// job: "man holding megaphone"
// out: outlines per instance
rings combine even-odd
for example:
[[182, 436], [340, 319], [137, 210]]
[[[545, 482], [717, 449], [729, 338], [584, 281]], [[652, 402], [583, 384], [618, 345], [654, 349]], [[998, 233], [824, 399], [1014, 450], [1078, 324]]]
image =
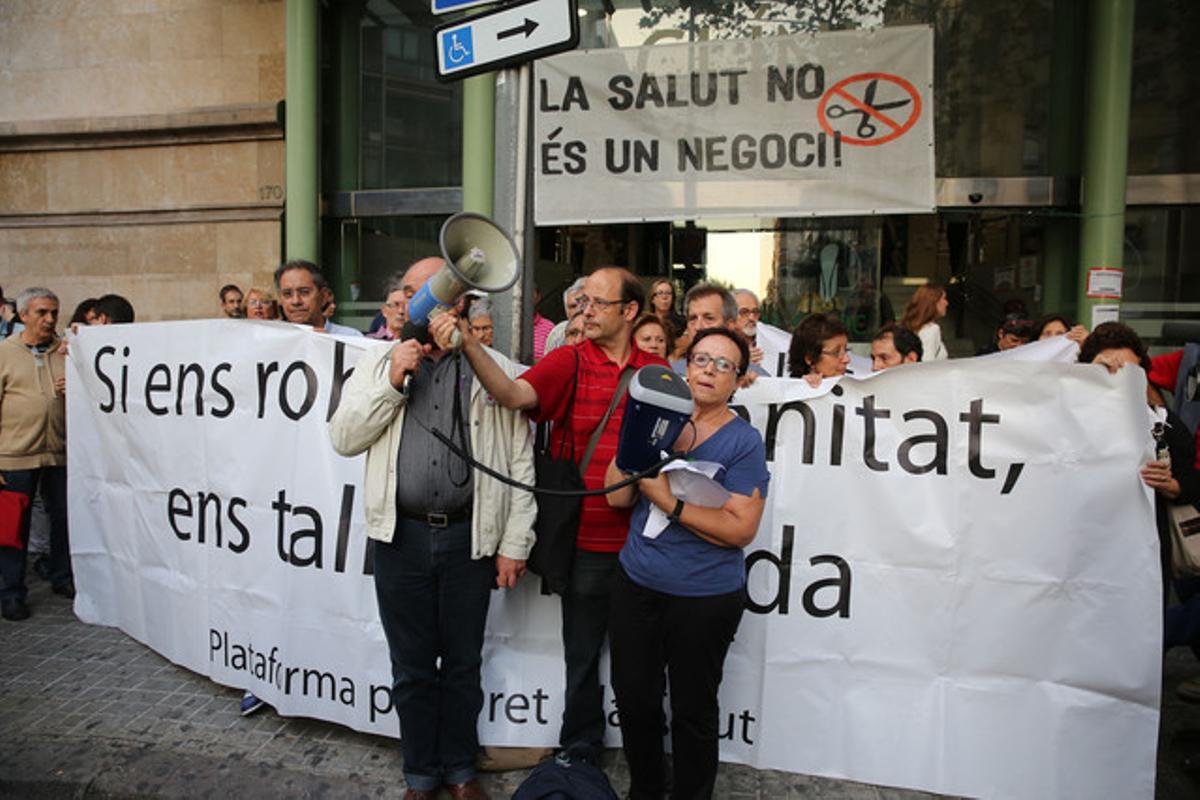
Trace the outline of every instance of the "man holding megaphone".
[[[364, 502], [369, 537], [374, 540], [374, 581], [382, 625], [388, 644], [393, 674], [393, 703], [399, 714], [407, 800], [433, 800], [444, 785], [454, 798], [487, 798], [475, 777], [478, 717], [483, 701], [480, 678], [482, 644], [491, 588], [515, 587], [533, 542], [534, 500], [529, 492], [516, 491], [472, 467], [433, 432], [446, 432], [457, 448], [497, 472], [531, 484], [534, 474], [529, 427], [521, 413], [500, 407], [487, 396], [468, 359], [444, 346], [410, 338], [364, 352], [343, 391], [342, 400], [329, 424], [334, 450], [349, 457], [366, 451]], [[401, 280], [406, 304], [450, 269], [441, 258], [425, 258], [412, 265]], [[519, 368], [500, 355], [477, 345], [478, 358], [504, 375], [516, 375]], [[441, 312], [452, 328], [457, 314]]]
[[[624, 268], [606, 267], [589, 274], [578, 302], [583, 314], [585, 340], [576, 346], [556, 348], [518, 378], [502, 369], [462, 323], [448, 317], [432, 319], [429, 328], [435, 340], [449, 345], [453, 333], [462, 337], [462, 350], [481, 384], [503, 407], [525, 411], [536, 421], [553, 423], [550, 450], [574, 452], [577, 463], [586, 459], [589, 443], [608, 409], [612, 408], [582, 475], [587, 490], [604, 487], [606, 466], [615, 455], [625, 404], [613, 396], [624, 392], [622, 376], [650, 364], [668, 365], [664, 359], [638, 349], [632, 339], [633, 323], [645, 307], [645, 292], [637, 277]], [[607, 634], [610, 599], [609, 588], [617, 566], [617, 557], [629, 529], [629, 510], [611, 508], [603, 496], [584, 497], [569, 582], [562, 598], [564, 651], [566, 664], [566, 696], [560, 743], [568, 759], [593, 760], [604, 746], [605, 718], [599, 675], [600, 652]]]

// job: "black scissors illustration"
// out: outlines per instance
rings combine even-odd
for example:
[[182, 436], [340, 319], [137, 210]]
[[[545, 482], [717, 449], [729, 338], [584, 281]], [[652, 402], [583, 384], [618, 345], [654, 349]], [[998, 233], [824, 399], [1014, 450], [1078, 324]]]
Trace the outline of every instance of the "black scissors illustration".
[[827, 118], [835, 119], [854, 114], [860, 114], [861, 118], [856, 133], [857, 138], [866, 139], [873, 138], [879, 130], [871, 120], [871, 116], [877, 116], [895, 127], [900, 127], [890, 121], [885, 115], [871, 113], [902, 107], [909, 104], [912, 100], [906, 99], [883, 103], [875, 103], [875, 97], [878, 80], [873, 78], [867, 86], [862, 102], [868, 108], [848, 107], [830, 104], [826, 110]]

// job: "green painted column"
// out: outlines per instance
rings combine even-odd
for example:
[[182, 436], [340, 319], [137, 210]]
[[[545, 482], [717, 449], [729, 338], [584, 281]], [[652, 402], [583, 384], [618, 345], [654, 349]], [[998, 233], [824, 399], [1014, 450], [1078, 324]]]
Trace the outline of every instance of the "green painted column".
[[[360, 62], [361, 0], [341, 0], [336, 8], [337, 84], [337, 95], [333, 100], [336, 118], [336, 137], [335, 188], [340, 191], [352, 191], [360, 188], [360, 132], [361, 110], [360, 88], [361, 78]], [[339, 227], [338, 261], [332, 274], [335, 297], [344, 303], [352, 298], [350, 284], [359, 280], [359, 226], [356, 221], [343, 220]]]
[[1091, 16], [1086, 80], [1087, 88], [1084, 128], [1080, 249], [1077, 316], [1084, 325], [1092, 328], [1092, 309], [1096, 304], [1117, 302], [1087, 298], [1087, 270], [1094, 267], [1122, 268], [1134, 14], [1135, 0], [1094, 0], [1090, 7]]
[[494, 72], [467, 78], [463, 83], [463, 124], [462, 169], [463, 209], [491, 216], [493, 212], [494, 186], [495, 78]]
[[319, 243], [319, 11], [318, 0], [287, 0], [285, 38], [285, 86], [286, 104], [285, 127], [285, 248], [285, 258], [318, 261], [320, 256]]
[[[1048, 165], [1050, 174], [1056, 182], [1067, 182], [1079, 176], [1081, 167], [1080, 144], [1083, 95], [1083, 57], [1085, 43], [1084, 5], [1073, 2], [1055, 2], [1053, 12], [1053, 49], [1051, 57]], [[1065, 313], [1075, 319], [1076, 283], [1078, 269], [1079, 215], [1054, 210], [1046, 220], [1044, 244], [1043, 287], [1041, 307], [1043, 313]]]

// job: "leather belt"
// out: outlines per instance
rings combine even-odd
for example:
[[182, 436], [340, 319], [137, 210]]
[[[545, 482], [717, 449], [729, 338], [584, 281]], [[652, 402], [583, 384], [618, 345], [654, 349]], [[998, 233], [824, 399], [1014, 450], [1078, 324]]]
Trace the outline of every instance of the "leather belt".
[[452, 524], [470, 520], [472, 513], [472, 509], [468, 508], [452, 512], [410, 512], [402, 509], [398, 511], [402, 517], [412, 520], [422, 522], [430, 527], [439, 528], [445, 528]]

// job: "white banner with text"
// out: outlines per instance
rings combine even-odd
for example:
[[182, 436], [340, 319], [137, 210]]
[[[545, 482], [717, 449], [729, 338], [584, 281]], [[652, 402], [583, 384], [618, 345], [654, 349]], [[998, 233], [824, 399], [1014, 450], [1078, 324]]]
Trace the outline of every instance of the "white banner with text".
[[536, 61], [534, 70], [535, 116], [533, 151], [535, 177], [535, 221], [540, 225], [649, 221], [707, 217], [833, 216], [878, 213], [929, 213], [934, 210], [933, 29], [913, 26], [892, 28], [579, 51]]
[[[905, 367], [812, 390], [804, 381], [763, 378], [734, 400], [763, 435], [772, 478], [766, 513], [747, 555], [749, 605], [726, 663], [721, 719], [722, 759], [769, 768], [973, 796], [1152, 796], [1154, 781], [1161, 653], [1161, 590], [1152, 500], [1137, 474], [1150, 445], [1143, 378], [1135, 369], [1112, 375], [1091, 365], [971, 359]], [[71, 536], [77, 584], [76, 612], [86, 622], [116, 626], [166, 657], [221, 684], [252, 690], [282, 713], [335, 721], [361, 731], [396, 736], [388, 655], [378, 620], [362, 508], [362, 460], [339, 457], [330, 447], [326, 424], [362, 348], [387, 344], [328, 336], [280, 323], [193, 321], [84, 328], [71, 342], [68, 391]], [[563, 694], [559, 607], [530, 576], [514, 591], [493, 593], [485, 652], [481, 741], [502, 746], [556, 743]], [[610, 744], [619, 744], [615, 701], [606, 687]]]

